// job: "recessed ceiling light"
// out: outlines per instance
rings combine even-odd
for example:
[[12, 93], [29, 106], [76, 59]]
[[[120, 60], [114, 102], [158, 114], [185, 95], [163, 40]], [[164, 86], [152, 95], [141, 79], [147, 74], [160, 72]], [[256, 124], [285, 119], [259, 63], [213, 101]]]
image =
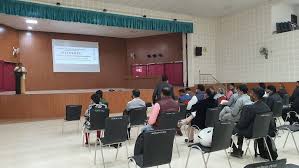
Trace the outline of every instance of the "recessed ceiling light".
[[32, 30], [33, 28], [30, 26], [28, 26], [28, 30]]
[[39, 22], [37, 20], [29, 19], [28, 20], [27, 18], [26, 23], [31, 24], [37, 24]]

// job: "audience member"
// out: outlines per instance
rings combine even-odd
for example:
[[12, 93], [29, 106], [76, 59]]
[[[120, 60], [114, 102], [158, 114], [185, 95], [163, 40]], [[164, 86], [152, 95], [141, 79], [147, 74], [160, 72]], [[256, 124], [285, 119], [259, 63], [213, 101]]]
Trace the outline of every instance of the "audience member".
[[285, 96], [287, 94], [288, 96], [288, 92], [287, 92], [285, 87], [283, 83], [280, 83], [279, 86], [278, 94], [282, 97], [280, 98], [284, 98], [284, 94]]
[[[146, 104], [145, 103], [140, 97], [140, 90], [136, 89], [135, 88], [132, 92], [132, 100], [128, 102], [126, 108], [123, 113], [123, 115], [129, 115], [130, 111], [134, 109], [142, 108], [146, 108]], [[130, 133], [131, 129], [129, 126], [128, 131], [128, 138], [130, 138]]]
[[228, 99], [228, 101], [223, 100], [223, 101], [220, 102], [221, 105], [226, 106], [233, 107], [234, 106], [236, 102], [239, 97], [239, 95], [237, 91], [235, 92], [234, 92], [232, 96]]
[[[103, 112], [105, 110], [109, 110], [107, 104], [104, 104], [108, 102], [103, 103], [105, 102], [102, 102], [103, 99], [98, 95], [100, 94], [93, 94], [91, 97], [91, 102], [86, 111], [84, 115], [85, 119], [85, 121], [83, 125], [83, 127], [86, 131], [87, 132], [90, 127], [90, 112]], [[89, 142], [89, 133], [85, 133], [85, 144], [88, 144]], [[101, 131], [97, 131], [97, 137], [100, 138]], [[95, 108], [100, 110], [93, 110], [91, 109], [96, 109]]]
[[109, 103], [108, 105], [108, 103], [103, 97], [103, 91], [102, 90], [98, 90], [97, 92], [96, 90], [96, 94], [99, 96], [100, 100], [100, 101], [102, 104], [106, 104], [108, 108]]
[[198, 102], [199, 101], [203, 100], [205, 97], [205, 89], [204, 85], [200, 84], [197, 86], [197, 88], [196, 93], [188, 103], [187, 108], [187, 110], [191, 110], [192, 106]]
[[[230, 154], [234, 157], [242, 157], [243, 153], [242, 148], [244, 136], [246, 138], [251, 138], [252, 136], [253, 130], [253, 126], [256, 114], [260, 114], [270, 112], [270, 108], [262, 101], [263, 96], [265, 92], [263, 88], [259, 87], [252, 89], [252, 98], [254, 102], [252, 105], [250, 105], [244, 106], [243, 111], [242, 113], [239, 121], [234, 129], [233, 134], [237, 134], [238, 137], [237, 148], [234, 143], [233, 148], [233, 152]], [[275, 126], [273, 125], [273, 121], [272, 121], [269, 127], [270, 127], [269, 135], [271, 136], [275, 135]]]
[[180, 89], [179, 92], [180, 95], [178, 99], [179, 103], [182, 103], [187, 105], [190, 100], [191, 100], [192, 96], [188, 93], [187, 93], [185, 89]]
[[220, 112], [219, 119], [219, 120], [224, 121], [232, 121], [236, 122], [239, 120], [241, 111], [244, 105], [247, 105], [252, 103], [249, 96], [247, 95], [248, 89], [246, 85], [244, 84], [243, 84], [239, 86], [237, 90], [239, 95], [239, 97], [236, 102], [234, 106], [232, 107], [227, 106], [223, 108], [224, 109]]
[[296, 87], [293, 92], [293, 93], [290, 98], [290, 102], [292, 103], [292, 109], [296, 111], [298, 115], [299, 113], [299, 81], [297, 81], [296, 86]]
[[269, 95], [267, 99], [266, 103], [269, 107], [272, 112], [273, 112], [274, 104], [274, 103], [279, 101], [282, 102], [282, 98], [280, 96], [276, 91], [276, 90], [275, 86], [271, 85], [268, 85], [266, 91], [267, 94]]
[[143, 132], [144, 130], [145, 132], [153, 130], [159, 126], [159, 124], [158, 117], [160, 113], [169, 112], [178, 112], [179, 110], [179, 104], [171, 97], [172, 95], [172, 88], [167, 86], [164, 86], [161, 90], [162, 93], [161, 98], [161, 99], [156, 102], [153, 107], [149, 117], [148, 124], [148, 125], [143, 128]]
[[[191, 115], [187, 118], [183, 120], [178, 124], [180, 128], [182, 125], [186, 125], [190, 123], [191, 121], [191, 125], [195, 125], [202, 129], [206, 128], [205, 123], [206, 117], [206, 113], [208, 108], [214, 108], [218, 106], [218, 104], [217, 100], [214, 99], [215, 93], [211, 91], [213, 90], [211, 88], [207, 88], [206, 91], [207, 98], [199, 101], [194, 105], [192, 107], [191, 111], [192, 111]], [[194, 130], [188, 130], [190, 131], [189, 134], [188, 139], [185, 140], [185, 142], [189, 142], [192, 143], [194, 139]]]
[[187, 94], [191, 96], [192, 99], [193, 94], [192, 90], [188, 87], [185, 89], [186, 93]]
[[168, 77], [165, 75], [163, 75], [162, 78], [162, 82], [161, 82], [155, 87], [152, 97], [153, 104], [154, 104], [161, 99], [161, 94], [162, 88], [167, 87], [171, 88], [170, 89], [170, 98], [171, 96], [174, 100], [175, 99], [174, 90], [173, 92], [173, 87], [172, 85], [168, 83]]
[[232, 95], [236, 92], [235, 85], [234, 83], [231, 83], [229, 84], [227, 90], [228, 88], [226, 95], [226, 99], [229, 100]]

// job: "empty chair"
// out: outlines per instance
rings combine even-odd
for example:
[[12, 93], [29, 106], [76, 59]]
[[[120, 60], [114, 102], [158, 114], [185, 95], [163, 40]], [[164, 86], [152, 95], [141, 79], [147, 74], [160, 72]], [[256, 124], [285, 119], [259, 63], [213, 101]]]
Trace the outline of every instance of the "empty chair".
[[78, 121], [78, 126], [77, 128], [79, 132], [80, 121], [82, 108], [82, 105], [66, 105], [66, 108], [65, 117], [63, 121], [62, 128], [62, 133], [63, 135], [64, 131], [65, 122], [72, 121]]
[[277, 121], [281, 124], [279, 125], [283, 125], [281, 123], [281, 120], [280, 120], [282, 116], [283, 103], [279, 101], [275, 102], [274, 101], [273, 110], [272, 108], [273, 116], [276, 120], [279, 120]]
[[147, 118], [146, 111], [148, 110], [145, 108], [135, 108], [137, 109], [133, 109], [128, 112], [129, 118], [129, 122], [131, 127], [136, 127], [138, 128], [137, 135], [139, 132], [139, 128], [140, 126], [144, 126], [145, 123]]
[[[107, 145], [119, 144], [118, 145], [119, 148], [119, 146], [121, 143], [125, 143], [126, 148], [127, 156], [128, 157], [127, 138], [127, 132], [128, 120], [128, 116], [117, 116], [119, 117], [114, 117], [106, 118], [105, 124], [105, 128], [104, 137], [99, 139], [100, 138], [96, 139], [100, 142], [100, 147], [102, 158], [103, 165], [104, 167], [105, 168], [105, 163], [103, 151], [103, 147]], [[95, 143], [95, 148], [94, 163], [96, 164], [97, 147], [97, 143]], [[118, 147], [117, 149], [116, 155], [115, 159], [117, 159], [119, 149]]]
[[280, 168], [286, 168], [286, 159], [281, 159], [283, 160], [279, 160], [266, 162], [251, 164], [244, 167], [245, 168], [267, 168], [265, 167], [269, 168], [271, 167]]
[[[159, 123], [157, 128], [155, 128], [159, 130], [170, 129], [176, 129], [177, 127], [177, 126], [179, 119], [179, 113], [177, 112], [162, 112], [161, 114], [161, 111], [157, 119], [158, 123]], [[179, 157], [180, 157], [180, 153], [179, 151], [178, 144], [176, 142], [176, 138], [174, 138], [174, 139], [176, 146]]]
[[253, 159], [254, 160], [253, 156], [250, 151], [249, 146], [251, 142], [251, 140], [261, 139], [262, 138], [266, 146], [271, 161], [273, 160], [267, 144], [266, 139], [268, 135], [269, 131], [270, 123], [273, 117], [273, 113], [271, 111], [270, 113], [258, 114], [256, 116], [254, 121], [253, 128], [252, 136], [250, 139], [246, 139], [247, 145], [247, 147], [245, 153], [246, 154], [248, 150], [249, 152], [249, 153]]
[[130, 168], [130, 162], [134, 162], [137, 168], [138, 165], [140, 168], [158, 166], [161, 165], [168, 164], [170, 168], [171, 168], [171, 165], [170, 165], [172, 157], [173, 144], [175, 135], [175, 131], [174, 129], [171, 129], [167, 130], [160, 130], [152, 131], [144, 133], [143, 154], [134, 156], [129, 158], [129, 162], [128, 163]]
[[219, 115], [221, 110], [220, 107], [215, 107], [217, 108], [211, 108], [207, 109], [205, 122], [205, 126], [208, 127], [214, 127], [214, 124], [218, 122], [219, 120]]
[[[222, 150], [224, 150], [230, 167], [231, 167], [231, 164], [226, 149], [230, 147], [231, 141], [232, 132], [234, 127], [234, 124], [230, 122], [219, 122], [214, 124], [214, 128], [213, 132], [212, 141], [211, 147], [207, 147], [203, 146], [199, 143], [189, 145], [189, 151], [185, 168], [187, 168], [191, 151], [193, 149], [197, 149], [201, 151], [205, 167], [206, 168], [207, 168], [208, 161], [209, 159], [210, 153]], [[208, 154], [207, 158], [205, 158], [205, 154]]]

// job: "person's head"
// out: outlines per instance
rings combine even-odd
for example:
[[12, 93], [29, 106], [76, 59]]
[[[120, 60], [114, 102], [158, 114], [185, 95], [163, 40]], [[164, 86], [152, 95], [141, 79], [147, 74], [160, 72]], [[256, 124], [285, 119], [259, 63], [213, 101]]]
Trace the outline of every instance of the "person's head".
[[186, 88], [185, 91], [189, 94], [193, 93], [191, 92], [193, 91], [189, 88]]
[[272, 85], [268, 85], [270, 86], [267, 86], [266, 93], [269, 94], [276, 93], [276, 87]]
[[256, 87], [252, 89], [252, 91], [251, 98], [254, 100], [252, 101], [257, 101], [262, 100], [264, 95], [265, 91], [263, 88], [259, 87]]
[[165, 87], [163, 87], [161, 91], [162, 91], [162, 97], [167, 97], [171, 96], [171, 88], [167, 86]]
[[218, 92], [217, 90], [218, 94], [222, 94], [220, 95], [224, 94], [224, 89], [222, 88], [218, 88]]
[[100, 100], [100, 98], [98, 94], [93, 94], [92, 96], [91, 94], [91, 99], [95, 104], [99, 104]]
[[285, 89], [285, 87], [283, 83], [279, 83], [279, 89]]
[[297, 87], [299, 87], [299, 81], [297, 81], [296, 84]]
[[186, 89], [180, 89], [179, 92], [180, 96], [184, 95], [186, 93], [185, 90]]
[[132, 96], [133, 98], [137, 98], [140, 97], [140, 90], [136, 89], [135, 88], [132, 92]]
[[235, 88], [235, 84], [234, 83], [230, 83], [228, 86], [228, 89], [233, 91]]
[[168, 82], [168, 78], [167, 75], [162, 75], [162, 82]]
[[205, 89], [204, 85], [200, 84], [197, 85], [197, 90], [200, 91], [205, 91]]
[[238, 86], [237, 90], [239, 95], [247, 94], [248, 92], [248, 88], [246, 84], [242, 84]]
[[97, 90], [99, 91], [96, 91], [96, 93], [99, 97], [100, 98], [104, 97], [103, 96], [103, 92], [101, 90]]
[[265, 91], [266, 87], [266, 84], [264, 83], [259, 83], [259, 87], [263, 88]]
[[215, 93], [214, 89], [210, 87], [211, 88], [207, 88], [206, 91], [205, 91], [208, 98], [214, 98], [215, 94]]

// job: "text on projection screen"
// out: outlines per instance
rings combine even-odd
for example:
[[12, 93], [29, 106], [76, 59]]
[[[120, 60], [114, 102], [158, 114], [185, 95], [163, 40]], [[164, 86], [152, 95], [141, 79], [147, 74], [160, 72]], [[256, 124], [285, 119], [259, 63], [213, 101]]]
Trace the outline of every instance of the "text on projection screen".
[[52, 42], [53, 65], [53, 71], [56, 72], [100, 72], [99, 46], [98, 42], [73, 41], [71, 40], [63, 40], [53, 39]]

